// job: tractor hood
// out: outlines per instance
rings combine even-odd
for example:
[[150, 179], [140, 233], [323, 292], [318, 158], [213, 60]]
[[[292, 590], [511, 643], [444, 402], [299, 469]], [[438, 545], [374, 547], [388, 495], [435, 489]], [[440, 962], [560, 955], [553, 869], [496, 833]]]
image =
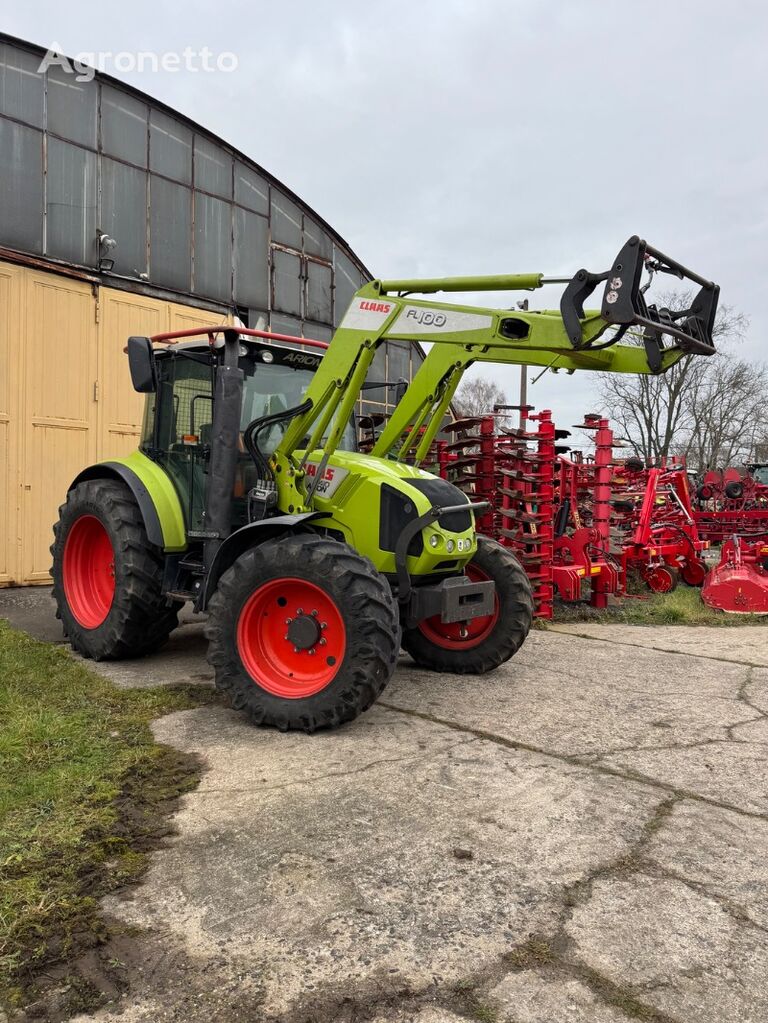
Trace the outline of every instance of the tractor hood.
[[435, 507], [453, 507], [466, 504], [468, 509], [446, 513], [416, 534], [408, 547], [409, 570], [413, 575], [460, 571], [476, 550], [474, 519], [467, 496], [453, 485], [420, 468], [355, 452], [336, 451], [321, 470], [321, 451], [312, 453], [306, 464], [307, 479], [312, 480], [318, 471], [323, 472], [311, 502], [315, 510], [328, 513], [328, 520], [317, 520], [316, 524], [334, 530], [359, 549], [379, 552], [374, 559], [377, 568], [384, 573], [395, 572], [394, 554], [397, 541], [406, 526]]
[[[420, 468], [402, 463], [351, 451], [337, 450], [329, 460], [316, 493], [328, 497], [337, 490], [348, 477], [366, 476], [370, 478], [377, 478], [383, 483], [399, 486], [402, 481], [436, 479], [434, 475]], [[317, 451], [311, 454], [307, 462], [307, 477], [313, 478], [321, 462], [323, 452]], [[456, 499], [452, 503], [460, 503], [465, 496], [453, 486]], [[301, 451], [297, 457], [303, 457]]]

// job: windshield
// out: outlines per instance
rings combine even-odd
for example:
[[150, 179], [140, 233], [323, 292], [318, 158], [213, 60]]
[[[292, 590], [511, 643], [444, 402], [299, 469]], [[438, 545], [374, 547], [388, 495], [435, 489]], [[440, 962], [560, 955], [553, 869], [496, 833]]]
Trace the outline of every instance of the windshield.
[[[298, 354], [307, 365], [293, 365], [283, 360], [297, 354], [277, 351], [267, 353], [275, 358], [272, 362], [263, 361], [264, 351], [254, 351], [242, 359], [240, 364], [245, 374], [240, 428], [241, 432], [255, 419], [285, 411], [298, 405], [303, 401], [306, 390], [313, 378], [319, 359], [315, 356]], [[270, 455], [281, 440], [290, 421], [286, 420], [261, 431], [258, 437], [258, 445], [263, 454]], [[354, 450], [356, 446], [354, 428], [351, 421], [346, 428], [339, 447], [345, 450]]]
[[759, 483], [763, 485], [768, 485], [768, 466], [761, 466], [754, 469], [753, 474], [754, 479]]

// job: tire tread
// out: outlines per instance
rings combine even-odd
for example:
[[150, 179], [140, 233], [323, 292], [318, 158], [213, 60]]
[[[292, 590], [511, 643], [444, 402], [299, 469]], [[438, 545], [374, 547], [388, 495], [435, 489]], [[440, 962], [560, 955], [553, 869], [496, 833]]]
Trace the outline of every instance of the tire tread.
[[[313, 534], [302, 534], [268, 541], [243, 553], [221, 577], [216, 591], [209, 603], [209, 616], [205, 631], [209, 644], [208, 660], [214, 668], [217, 688], [228, 695], [235, 709], [245, 710], [253, 724], [274, 726], [281, 730], [300, 730], [310, 733], [320, 728], [334, 728], [357, 717], [374, 703], [387, 684], [395, 668], [400, 646], [399, 614], [388, 584], [370, 561], [342, 543]], [[245, 593], [252, 591], [261, 579], [274, 578], [276, 566], [285, 576], [319, 573], [330, 591], [344, 592], [349, 617], [354, 619], [354, 629], [347, 628], [347, 650], [340, 673], [326, 688], [306, 699], [281, 699], [261, 689], [245, 671], [236, 650], [234, 634]]]
[[497, 584], [497, 588], [503, 587], [501, 613], [496, 628], [480, 645], [464, 650], [448, 650], [433, 644], [417, 627], [403, 631], [402, 646], [420, 667], [449, 673], [466, 674], [485, 674], [509, 660], [520, 648], [528, 635], [533, 619], [533, 603], [530, 582], [520, 562], [514, 553], [491, 538], [479, 536], [477, 559]]
[[[163, 552], [149, 542], [140, 511], [127, 484], [111, 478], [84, 481], [68, 493], [67, 500], [59, 509], [59, 521], [53, 526], [54, 542], [50, 549], [53, 557], [53, 595], [66, 635], [74, 649], [83, 656], [96, 660], [124, 659], [142, 656], [160, 647], [178, 623], [179, 602], [168, 603], [162, 594]], [[116, 588], [112, 606], [105, 622], [95, 630], [88, 630], [79, 625], [68, 608], [62, 577], [63, 545], [68, 526], [76, 520], [79, 507], [83, 514], [100, 513], [120, 560], [123, 585]]]

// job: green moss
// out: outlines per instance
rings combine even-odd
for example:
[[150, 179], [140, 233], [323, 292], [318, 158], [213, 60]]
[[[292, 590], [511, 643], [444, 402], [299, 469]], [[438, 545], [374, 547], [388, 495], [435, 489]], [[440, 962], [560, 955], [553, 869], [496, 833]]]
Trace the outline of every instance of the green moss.
[[451, 985], [451, 990], [458, 993], [462, 993], [471, 992], [476, 986], [476, 980], [469, 978], [461, 978]]
[[[99, 899], [109, 891], [138, 879], [145, 867], [145, 854], [165, 829], [163, 818], [168, 801], [196, 785], [198, 766], [194, 759], [155, 743], [148, 724], [161, 714], [198, 706], [217, 698], [205, 687], [120, 690], [73, 659], [65, 649], [36, 641], [0, 622], [0, 993], [9, 1004], [22, 1004], [33, 994], [39, 974], [69, 961], [108, 938], [107, 927], [100, 915]], [[92, 1006], [94, 993], [79, 981], [69, 981], [76, 1005]]]
[[526, 942], [512, 950], [506, 957], [510, 965], [519, 969], [528, 969], [534, 967], [546, 965], [553, 961], [554, 955], [549, 943], [541, 939], [531, 938]]
[[479, 1022], [477, 1023], [497, 1023], [499, 1017], [497, 1011], [491, 1007], [479, 1003], [473, 1010], [473, 1018]]

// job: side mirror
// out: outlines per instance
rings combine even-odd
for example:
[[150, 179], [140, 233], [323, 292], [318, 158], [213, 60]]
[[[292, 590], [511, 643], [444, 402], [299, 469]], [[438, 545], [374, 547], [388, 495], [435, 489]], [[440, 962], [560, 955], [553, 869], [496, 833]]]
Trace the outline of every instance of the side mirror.
[[150, 337], [133, 336], [128, 339], [127, 350], [132, 383], [135, 390], [140, 393], [155, 393], [157, 389], [157, 380], [155, 358]]

